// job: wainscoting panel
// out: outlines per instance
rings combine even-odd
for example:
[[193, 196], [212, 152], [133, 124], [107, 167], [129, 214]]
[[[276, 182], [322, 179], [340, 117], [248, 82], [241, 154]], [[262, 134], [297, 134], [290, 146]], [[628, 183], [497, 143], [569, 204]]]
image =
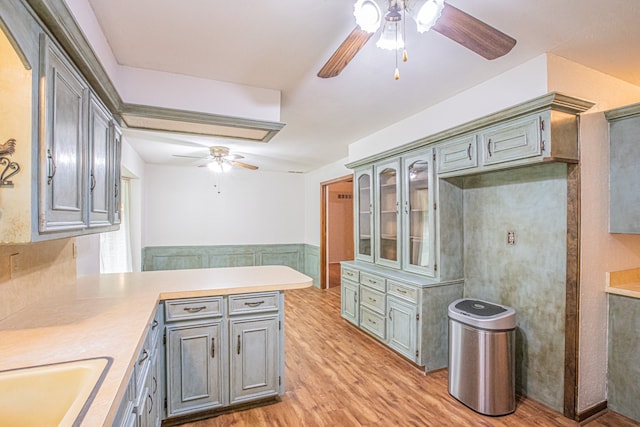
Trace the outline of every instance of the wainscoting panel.
[[274, 244], [272, 245], [230, 245], [208, 246], [160, 246], [143, 248], [143, 271], [207, 268], [232, 267], [262, 265], [285, 265], [312, 277], [315, 286], [319, 286], [319, 247], [303, 244]]

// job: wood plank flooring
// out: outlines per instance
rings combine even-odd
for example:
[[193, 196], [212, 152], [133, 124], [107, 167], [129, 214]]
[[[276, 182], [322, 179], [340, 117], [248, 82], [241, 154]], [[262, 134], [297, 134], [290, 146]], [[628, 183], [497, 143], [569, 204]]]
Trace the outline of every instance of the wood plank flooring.
[[[224, 414], [207, 420], [182, 425], [188, 427], [239, 426], [307, 426], [311, 427], [338, 426], [402, 427], [411, 426], [578, 426], [575, 422], [530, 399], [519, 397], [515, 413], [501, 417], [489, 417], [478, 414], [451, 397], [447, 390], [447, 370], [442, 370], [425, 375], [423, 371], [365, 334], [340, 317], [340, 287], [327, 290], [312, 288], [285, 292], [286, 382], [286, 393], [278, 403]], [[617, 414], [609, 412], [587, 424], [591, 427], [624, 427], [640, 425]]]

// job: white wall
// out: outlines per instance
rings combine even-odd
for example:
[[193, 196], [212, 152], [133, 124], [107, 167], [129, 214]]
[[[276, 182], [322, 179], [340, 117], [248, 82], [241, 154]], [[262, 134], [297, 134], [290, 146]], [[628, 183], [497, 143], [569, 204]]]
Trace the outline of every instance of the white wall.
[[355, 142], [349, 146], [349, 163], [369, 156], [419, 139], [473, 120], [511, 106], [531, 99], [547, 93], [546, 62], [546, 56], [542, 55], [489, 80], [456, 95], [380, 131]]
[[559, 57], [550, 55], [548, 61], [549, 91], [557, 91], [597, 102], [593, 108], [581, 115], [580, 127], [581, 167], [581, 277], [579, 349], [580, 353], [578, 377], [579, 381], [578, 398], [578, 411], [584, 411], [606, 399], [607, 342], [607, 298], [605, 292], [605, 272], [637, 267], [640, 263], [640, 236], [608, 234], [608, 205], [609, 201], [608, 178], [609, 165], [608, 146], [609, 139], [607, 122], [602, 111], [640, 101], [640, 88], [607, 75]]
[[304, 239], [305, 208], [304, 203], [305, 188], [303, 175], [295, 174], [243, 170], [235, 169], [225, 174], [216, 175], [207, 168], [147, 165], [143, 187], [144, 201], [144, 235], [143, 246], [259, 244], [301, 243]]

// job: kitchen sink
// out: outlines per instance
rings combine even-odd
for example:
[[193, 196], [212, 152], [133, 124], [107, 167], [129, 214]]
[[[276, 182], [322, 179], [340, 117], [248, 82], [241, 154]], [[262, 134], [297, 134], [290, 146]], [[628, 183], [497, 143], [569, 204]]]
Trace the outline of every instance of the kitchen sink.
[[40, 427], [53, 426], [78, 426], [102, 381], [111, 362], [111, 358], [101, 357], [9, 370], [0, 372], [0, 427], [36, 426]]

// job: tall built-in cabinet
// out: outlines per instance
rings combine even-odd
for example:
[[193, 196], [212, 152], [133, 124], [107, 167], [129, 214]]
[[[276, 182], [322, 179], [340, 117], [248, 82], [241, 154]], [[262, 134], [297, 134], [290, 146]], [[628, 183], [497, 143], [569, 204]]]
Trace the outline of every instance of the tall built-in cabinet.
[[547, 162], [579, 162], [578, 133], [576, 114], [591, 107], [593, 103], [555, 93], [546, 95], [488, 116], [347, 165], [354, 170], [356, 260], [342, 263], [341, 277], [342, 317], [427, 370], [437, 369], [446, 366], [448, 341], [447, 308], [451, 302], [463, 296], [464, 266], [463, 205], [462, 176]]
[[[5, 194], [11, 193], [12, 202], [3, 207], [2, 221], [12, 221], [0, 225], [0, 243], [25, 243], [79, 235], [116, 229], [119, 222], [120, 136], [118, 125], [111, 112], [106, 108], [82, 73], [26, 4], [22, 2], [3, 2], [0, 8], [3, 23], [2, 30], [14, 47], [25, 68], [31, 71], [31, 81], [29, 86], [31, 115], [20, 118], [20, 125], [30, 129], [30, 139], [22, 137], [16, 140], [16, 153], [20, 153], [20, 170], [12, 177], [13, 187], [0, 189]], [[16, 84], [29, 84], [17, 80]], [[27, 194], [16, 196], [18, 192]], [[7, 139], [14, 135], [6, 134]]]

